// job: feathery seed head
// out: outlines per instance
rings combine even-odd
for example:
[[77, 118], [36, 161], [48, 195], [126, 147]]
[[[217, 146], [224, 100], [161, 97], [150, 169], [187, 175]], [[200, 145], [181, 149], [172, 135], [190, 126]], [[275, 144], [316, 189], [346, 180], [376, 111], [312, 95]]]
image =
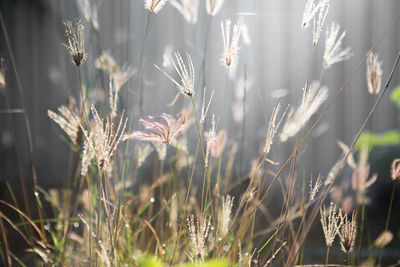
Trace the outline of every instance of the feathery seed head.
[[238, 46], [240, 35], [240, 25], [238, 21], [233, 27], [232, 33], [232, 37], [231, 34], [231, 21], [228, 19], [222, 22], [221, 23], [221, 31], [223, 40], [224, 50], [221, 57], [221, 61], [222, 65], [226, 65], [228, 67], [232, 65], [230, 64], [235, 64], [238, 57], [238, 55], [240, 47]]
[[211, 129], [211, 131], [207, 133], [205, 133], [205, 136], [207, 143], [210, 147], [210, 153], [212, 157], [217, 158], [221, 155], [222, 152], [227, 138], [227, 134], [225, 130], [222, 130], [217, 133], [219, 134], [216, 134], [214, 129]]
[[375, 241], [374, 243], [376, 247], [382, 248], [389, 244], [392, 241], [393, 237], [393, 233], [387, 230], [386, 230], [382, 232]]
[[234, 197], [228, 195], [222, 197], [222, 205], [219, 211], [218, 218], [219, 233], [223, 238], [229, 231], [229, 227], [230, 219], [233, 203]]
[[113, 57], [112, 57], [108, 51], [103, 51], [101, 55], [95, 60], [95, 67], [102, 70], [107, 72], [110, 76], [114, 76], [119, 70], [119, 68], [116, 62]]
[[339, 232], [339, 230], [343, 222], [343, 217], [342, 213], [340, 209], [337, 211], [336, 209], [336, 205], [331, 202], [329, 209], [330, 210], [326, 210], [326, 207], [320, 208], [320, 212], [322, 228], [324, 233], [326, 244], [329, 248], [332, 244], [336, 236]]
[[376, 182], [377, 178], [377, 174], [371, 175], [373, 176], [369, 179], [368, 180], [370, 168], [369, 164], [365, 166], [358, 166], [353, 170], [352, 179], [352, 189], [355, 191], [362, 192], [366, 190], [369, 187]]
[[371, 94], [378, 94], [381, 88], [381, 79], [382, 73], [381, 62], [378, 61], [378, 55], [371, 53], [367, 60], [367, 76], [368, 92]]
[[96, 7], [92, 5], [91, 6], [90, 0], [76, 0], [78, 7], [80, 11], [84, 17], [87, 22], [92, 24], [93, 28], [97, 31], [99, 30], [98, 16], [98, 12]]
[[321, 0], [317, 7], [319, 10], [319, 12], [314, 14], [314, 18], [313, 37], [313, 46], [316, 46], [318, 42], [326, 17], [328, 13], [329, 7], [329, 1], [331, 0]]
[[206, 150], [205, 167], [209, 166], [208, 165], [208, 162], [210, 151], [211, 146], [214, 142], [216, 138], [215, 125], [215, 116], [213, 113], [212, 118], [211, 127], [209, 131], [205, 133], [206, 142]]
[[172, 56], [171, 54], [171, 61], [173, 65], [181, 80], [181, 83], [178, 82], [163, 70], [156, 65], [154, 66], [158, 69], [174, 83], [182, 94], [187, 94], [185, 95], [192, 96], [194, 93], [194, 88], [195, 76], [193, 64], [190, 56], [189, 53], [186, 53], [187, 59], [187, 66], [185, 65], [183, 60], [179, 52], [175, 52], [175, 61]]
[[353, 249], [355, 242], [357, 231], [357, 215], [356, 211], [353, 211], [351, 221], [348, 220], [348, 217], [346, 213], [344, 216], [344, 221], [340, 229], [339, 234], [341, 247], [342, 251], [346, 253], [350, 253]]
[[265, 136], [264, 146], [263, 150], [265, 154], [266, 157], [270, 151], [272, 145], [276, 134], [282, 121], [286, 114], [287, 110], [284, 112], [280, 120], [276, 123], [277, 117], [278, 114], [281, 107], [281, 105], [279, 101], [278, 103], [274, 108], [273, 112], [271, 116], [267, 131], [266, 138]]
[[[92, 159], [94, 158], [95, 154], [94, 150], [92, 145], [90, 145], [89, 141], [85, 139], [83, 148], [82, 157], [81, 171], [81, 175], [84, 176], [86, 175], [88, 171], [88, 166], [89, 168]], [[89, 137], [92, 138], [92, 136], [93, 135], [89, 134]]]
[[70, 104], [67, 106], [62, 106], [58, 108], [58, 110], [59, 114], [56, 113], [50, 110], [47, 111], [48, 116], [56, 123], [57, 123], [68, 136], [73, 143], [73, 144], [77, 145], [78, 143], [78, 139], [80, 124], [74, 100], [71, 100]]
[[[168, 114], [163, 113], [163, 115], [157, 117], [149, 116], [149, 120], [140, 119], [139, 122], [142, 123], [146, 130], [151, 130], [148, 132], [136, 131], [128, 135], [125, 135], [124, 139], [135, 139], [141, 141], [148, 141], [157, 143], [168, 144], [174, 139], [174, 137], [182, 131], [185, 125], [186, 121], [186, 117], [184, 113], [178, 114], [176, 118], [175, 118]], [[159, 122], [161, 119], [165, 123]]]
[[[114, 124], [113, 119], [107, 118], [105, 122], [99, 115], [97, 111], [93, 105], [92, 105], [91, 109], [93, 120], [89, 122], [89, 132], [87, 132], [81, 124], [80, 126], [85, 136], [86, 140], [93, 150], [96, 158], [97, 166], [102, 170], [108, 170], [111, 165], [111, 158], [119, 143], [124, 140], [123, 137], [127, 122], [127, 118], [124, 119], [124, 111], [122, 114], [120, 120], [116, 129], [114, 129]], [[89, 156], [90, 150], [88, 147], [87, 152]]]
[[314, 17], [317, 10], [318, 10], [314, 4], [315, 0], [308, 0], [306, 3], [305, 8], [303, 14], [301, 26], [303, 29], [308, 27], [310, 23], [310, 22]]
[[184, 17], [187, 22], [193, 24], [197, 23], [198, 17], [199, 0], [180, 0], [182, 1], [175, 0], [171, 0], [170, 2]]
[[218, 13], [222, 6], [224, 2], [224, 0], [206, 0], [206, 10], [209, 15], [214, 16]]
[[284, 125], [283, 126], [282, 131], [280, 135], [280, 141], [284, 142], [290, 137], [296, 135], [299, 131], [307, 122], [311, 117], [325, 101], [328, 96], [328, 88], [324, 86], [320, 88], [320, 84], [319, 81], [313, 81], [308, 89], [307, 83], [303, 89], [302, 105], [294, 112], [290, 112]]
[[84, 31], [84, 27], [81, 21], [78, 19], [75, 23], [75, 25], [73, 25], [72, 21], [66, 21], [64, 22], [65, 34], [67, 38], [68, 42], [68, 45], [64, 44], [70, 53], [73, 59], [73, 62], [78, 68], [84, 60], [86, 62], [87, 54], [85, 51], [84, 45], [85, 37]]
[[400, 179], [400, 159], [396, 159], [394, 160], [393, 161], [391, 167], [391, 176], [393, 180]]
[[5, 75], [5, 71], [4, 62], [3, 58], [0, 58], [0, 88], [5, 88], [6, 84]]
[[157, 14], [162, 8], [167, 1], [168, 0], [145, 0], [145, 8], [154, 13]]
[[326, 32], [325, 49], [323, 59], [324, 59], [323, 66], [326, 70], [332, 65], [339, 62], [349, 59], [353, 54], [350, 47], [342, 49], [341, 45], [346, 33], [344, 30], [338, 38], [339, 29], [340, 31], [340, 26], [333, 22], [330, 27]]
[[193, 252], [195, 257], [197, 261], [203, 261], [206, 253], [206, 249], [205, 247], [208, 234], [210, 226], [210, 216], [208, 219], [204, 216], [203, 216], [199, 219], [198, 217], [195, 224], [194, 215], [192, 214], [187, 218], [189, 235], [192, 243]]
[[322, 177], [323, 176], [319, 175], [314, 185], [313, 186], [312, 179], [310, 181], [310, 193], [309, 200], [312, 201], [313, 201], [315, 197], [318, 192], [320, 187], [322, 184]]
[[95, 63], [95, 67], [104, 71], [106, 71], [113, 80], [113, 83], [115, 83], [115, 87], [118, 92], [122, 86], [131, 78], [134, 72], [133, 71], [131, 67], [126, 66], [126, 65], [120, 68], [114, 59], [110, 54], [109, 52], [103, 51], [103, 52], [100, 57], [96, 59]]

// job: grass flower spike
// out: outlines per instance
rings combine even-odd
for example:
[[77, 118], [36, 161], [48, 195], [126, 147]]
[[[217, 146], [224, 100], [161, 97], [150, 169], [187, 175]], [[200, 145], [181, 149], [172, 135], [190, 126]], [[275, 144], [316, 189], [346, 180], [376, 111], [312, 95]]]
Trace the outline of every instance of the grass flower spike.
[[343, 38], [344, 38], [346, 33], [344, 30], [338, 38], [339, 29], [340, 31], [340, 27], [337, 23], [332, 23], [330, 27], [326, 32], [325, 49], [323, 59], [324, 59], [323, 66], [326, 69], [330, 68], [333, 64], [349, 59], [353, 54], [350, 47], [343, 49], [341, 48]]
[[229, 231], [229, 226], [231, 214], [233, 203], [234, 197], [233, 197], [229, 195], [222, 197], [222, 205], [219, 211], [218, 218], [219, 230], [220, 236], [224, 237]]
[[304, 126], [311, 117], [328, 97], [328, 91], [327, 87], [320, 87], [319, 81], [313, 81], [309, 88], [307, 88], [307, 83], [303, 90], [303, 94], [302, 103], [298, 109], [294, 112], [289, 113], [288, 118], [283, 127], [280, 136], [280, 141], [285, 142], [288, 138], [293, 136], [298, 133], [300, 129]]
[[167, 1], [168, 0], [145, 0], [145, 8], [154, 13], [157, 14], [162, 8]]
[[187, 66], [185, 65], [181, 56], [179, 52], [175, 52], [175, 61], [172, 56], [171, 54], [171, 61], [173, 65], [181, 80], [181, 83], [178, 82], [163, 70], [156, 65], [154, 66], [158, 69], [174, 83], [177, 87], [181, 93], [190, 96], [192, 96], [194, 92], [194, 88], [195, 76], [193, 64], [190, 56], [187, 52], [186, 54], [187, 58]]
[[78, 7], [80, 11], [84, 17], [87, 22], [92, 24], [93, 28], [97, 31], [99, 30], [98, 13], [98, 11], [96, 7], [90, 3], [90, 0], [76, 0]]
[[55, 122], [59, 125], [68, 136], [72, 142], [73, 144], [77, 145], [78, 143], [78, 137], [80, 125], [79, 119], [77, 113], [77, 111], [74, 100], [73, 102], [72, 100], [68, 106], [62, 106], [58, 108], [59, 114], [56, 113], [50, 110], [47, 111], [48, 116]]
[[[167, 144], [171, 143], [174, 139], [174, 137], [182, 131], [185, 125], [186, 121], [185, 114], [181, 113], [175, 118], [168, 114], [164, 114], [157, 117], [149, 116], [149, 120], [140, 119], [139, 122], [142, 123], [146, 130], [151, 130], [148, 132], [136, 131], [130, 134], [125, 136], [124, 139], [135, 139], [141, 141], [147, 141], [151, 142]], [[161, 119], [164, 123], [159, 122]]]
[[193, 213], [192, 213], [188, 219], [187, 218], [189, 234], [192, 244], [195, 259], [198, 260], [203, 261], [206, 253], [206, 249], [205, 247], [208, 234], [210, 226], [210, 217], [208, 220], [204, 217], [197, 219], [195, 224]]
[[327, 247], [331, 247], [336, 236], [339, 232], [341, 226], [343, 222], [342, 214], [340, 208], [337, 212], [336, 207], [336, 205], [331, 202], [329, 209], [327, 211], [325, 205], [324, 207], [320, 209], [321, 221], [322, 227], [324, 234]]
[[179, 0], [181, 1], [175, 0], [171, 0], [170, 2], [172, 6], [174, 6], [183, 16], [187, 22], [193, 24], [197, 23], [198, 17], [199, 0]]
[[86, 60], [87, 56], [87, 53], [85, 52], [84, 43], [85, 40], [84, 27], [80, 20], [77, 20], [74, 26], [71, 21], [64, 21], [65, 33], [68, 41], [68, 45], [65, 45], [66, 47], [69, 51], [73, 59], [73, 63], [78, 67], [80, 66], [82, 62]]
[[5, 88], [6, 84], [5, 75], [5, 71], [4, 62], [3, 58], [0, 58], [0, 88]]
[[382, 73], [381, 62], [378, 61], [378, 55], [371, 53], [367, 60], [367, 76], [368, 92], [371, 94], [378, 94], [381, 88], [381, 79]]
[[303, 14], [301, 26], [303, 28], [307, 28], [314, 17], [316, 12], [318, 11], [318, 9], [314, 2], [316, 1], [314, 0], [308, 0], [305, 6], [305, 8]]
[[313, 36], [313, 46], [316, 46], [319, 40], [320, 35], [322, 31], [325, 20], [328, 13], [329, 7], [329, 1], [331, 0], [321, 0], [321, 1], [318, 6], [319, 6], [319, 12], [314, 15], [314, 19]]
[[233, 26], [232, 35], [231, 37], [231, 22], [229, 19], [222, 22], [221, 23], [221, 31], [223, 40], [224, 50], [221, 57], [221, 62], [222, 64], [227, 66], [228, 67], [232, 64], [234, 64], [237, 59], [239, 50], [240, 49], [238, 45], [240, 36], [240, 24], [238, 23]]
[[394, 160], [393, 161], [391, 167], [391, 177], [393, 180], [400, 179], [400, 159], [396, 159]]
[[393, 233], [387, 230], [385, 230], [378, 236], [374, 243], [375, 246], [381, 248], [385, 247], [386, 246], [392, 241], [393, 237]]
[[348, 218], [347, 213], [344, 217], [344, 221], [339, 232], [340, 241], [341, 247], [343, 252], [348, 253], [352, 252], [354, 246], [357, 233], [357, 213], [353, 210], [351, 221]]
[[[100, 170], [107, 170], [110, 166], [111, 162], [111, 158], [118, 145], [123, 139], [124, 133], [126, 126], [127, 122], [127, 118], [124, 119], [123, 113], [118, 124], [117, 129], [114, 129], [114, 124], [111, 119], [107, 118], [105, 122], [99, 115], [97, 111], [92, 104], [91, 110], [93, 118], [93, 121], [90, 121], [89, 126], [89, 132], [83, 129], [82, 124], [81, 127], [89, 146], [93, 149], [97, 164]], [[87, 148], [87, 153], [90, 154], [90, 148]], [[87, 158], [85, 159], [85, 154], [83, 159], [87, 160]]]
[[218, 13], [222, 6], [224, 2], [224, 0], [206, 0], [206, 10], [208, 15], [214, 16]]

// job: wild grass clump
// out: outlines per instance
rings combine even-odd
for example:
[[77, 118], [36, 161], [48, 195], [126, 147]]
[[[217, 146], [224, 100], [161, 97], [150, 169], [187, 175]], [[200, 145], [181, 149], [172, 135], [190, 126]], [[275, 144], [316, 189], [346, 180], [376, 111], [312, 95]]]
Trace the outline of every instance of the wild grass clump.
[[[80, 84], [76, 94], [70, 96], [69, 103], [58, 108], [57, 112], [49, 109], [47, 115], [62, 131], [71, 152], [68, 164], [70, 174], [65, 188], [44, 191], [35, 183], [32, 191], [24, 187], [24, 209], [14, 196], [11, 204], [0, 199], [1, 208], [18, 215], [19, 220], [12, 220], [0, 210], [1, 250], [0, 258], [3, 264], [10, 266], [289, 266], [305, 264], [306, 243], [315, 242], [315, 246], [321, 246], [321, 242], [308, 239], [312, 230], [325, 239], [326, 255], [321, 255], [319, 262], [352, 265], [361, 264], [365, 261], [381, 264], [377, 251], [388, 245], [394, 237], [388, 229], [395, 189], [394, 185], [385, 227], [373, 246], [374, 251], [368, 259], [362, 254], [366, 206], [373, 201], [367, 194], [378, 178], [378, 174], [370, 174], [370, 146], [357, 143], [383, 96], [388, 89], [399, 59], [394, 57], [392, 71], [381, 89], [382, 65], [374, 51], [399, 18], [398, 16], [337, 91], [324, 86], [323, 75], [334, 64], [350, 59], [356, 49], [342, 48], [346, 31], [339, 35], [340, 26], [333, 22], [328, 29], [325, 24], [330, 4], [329, 0], [307, 0], [300, 27], [304, 35], [309, 25], [313, 25], [310, 51], [313, 58], [322, 32], [326, 31], [325, 50], [321, 59], [319, 80], [307, 74], [299, 103], [285, 104], [282, 96], [271, 109], [272, 114], [265, 128], [265, 134], [249, 170], [242, 170], [244, 158], [238, 155], [238, 147], [243, 150], [244, 128], [246, 117], [244, 95], [242, 120], [238, 120], [242, 130], [240, 141], [229, 136], [231, 78], [241, 63], [240, 54], [247, 49], [250, 42], [241, 43], [243, 24], [242, 20], [231, 27], [230, 18], [221, 22], [223, 51], [220, 60], [225, 76], [224, 100], [219, 103], [213, 98], [214, 91], [207, 97], [204, 68], [207, 63], [207, 34], [204, 44], [200, 67], [192, 59], [193, 50], [184, 56], [167, 48], [163, 68], [144, 60], [149, 24], [169, 1], [161, 0], [145, 0], [143, 11], [148, 13], [138, 66], [119, 65], [107, 49], [97, 55], [89, 54], [85, 42], [87, 32], [94, 31], [102, 35], [95, 8], [87, 1], [80, 0], [79, 7], [89, 28], [80, 19], [65, 22], [66, 47], [77, 70], [76, 80]], [[330, 171], [313, 181], [312, 174], [299, 175], [299, 165], [303, 163], [304, 151], [313, 131], [364, 63], [366, 67], [368, 92], [379, 95], [356, 136], [349, 144], [338, 142], [343, 152]], [[165, 105], [162, 114], [138, 115], [143, 80], [144, 64], [153, 65], [177, 87], [178, 93], [170, 105]], [[170, 1], [190, 25], [198, 23], [198, 11], [212, 21], [224, 5], [222, 0], [206, 0], [202, 9], [198, 0]], [[104, 100], [96, 101], [89, 97], [88, 82], [83, 79], [83, 62], [88, 69], [97, 69], [103, 79]], [[15, 231], [27, 243], [23, 255], [10, 249], [9, 231]], [[399, 159], [394, 159], [391, 171], [392, 179], [395, 184], [400, 176]], [[2, 65], [0, 69], [0, 90], [8, 91], [7, 76]], [[277, 152], [285, 141], [291, 149], [288, 158], [280, 158]], [[133, 107], [123, 106], [126, 102], [121, 100], [125, 90], [131, 90]], [[337, 178], [345, 167], [352, 172], [351, 179], [344, 181]], [[210, 106], [220, 106], [220, 113], [208, 114]], [[335, 251], [336, 236], [341, 248], [343, 252]], [[38, 209], [37, 219], [29, 210]], [[322, 227], [315, 227], [319, 216]], [[182, 107], [177, 107], [180, 94]], [[27, 203], [30, 196], [36, 201]]]

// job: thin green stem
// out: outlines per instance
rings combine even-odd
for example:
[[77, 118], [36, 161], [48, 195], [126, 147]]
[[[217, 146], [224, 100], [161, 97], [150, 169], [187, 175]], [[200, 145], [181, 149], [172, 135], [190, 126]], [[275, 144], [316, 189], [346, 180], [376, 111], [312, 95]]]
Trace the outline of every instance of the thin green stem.
[[[222, 119], [222, 129], [225, 129], [226, 112], [227, 106], [228, 87], [229, 77], [229, 66], [226, 71], [225, 83], [224, 96], [224, 101]], [[222, 149], [221, 149], [219, 157], [218, 167], [217, 174], [217, 180], [215, 189], [217, 194], [219, 195], [219, 186], [221, 169], [222, 161]]]
[[102, 178], [101, 176], [101, 172], [99, 172], [99, 176], [97, 198], [97, 217], [96, 236], [97, 240], [96, 251], [96, 267], [98, 266], [98, 254], [100, 247], [100, 233], [101, 213], [101, 190], [102, 192], [101, 186], [101, 182], [100, 182]]

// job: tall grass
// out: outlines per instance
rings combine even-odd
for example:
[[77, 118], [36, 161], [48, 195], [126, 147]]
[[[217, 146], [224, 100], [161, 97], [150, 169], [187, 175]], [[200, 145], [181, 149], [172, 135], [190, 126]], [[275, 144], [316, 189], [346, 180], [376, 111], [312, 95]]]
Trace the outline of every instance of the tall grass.
[[[228, 135], [231, 86], [238, 81], [229, 75], [236, 63], [240, 68], [240, 24], [235, 25], [231, 34], [230, 19], [221, 24], [223, 47], [221, 61], [225, 68], [223, 99], [219, 114], [207, 114], [209, 105], [206, 101], [206, 77], [205, 72], [211, 21], [224, 4], [222, 0], [206, 1], [205, 13], [207, 24], [203, 44], [194, 51], [203, 51], [198, 70], [188, 53], [184, 62], [179, 52], [169, 55], [173, 70], [156, 66], [177, 88], [182, 97], [182, 109], [176, 114], [170, 114], [174, 108], [166, 108], [165, 113], [137, 119], [136, 111], [140, 109], [143, 84], [145, 58], [151, 30], [150, 20], [156, 20], [163, 7], [169, 1], [147, 0], [143, 9], [146, 15], [137, 66], [120, 66], [107, 52], [98, 55], [86, 54], [85, 36], [95, 31], [98, 43], [102, 33], [92, 9], [85, 18], [87, 29], [79, 22], [75, 25], [70, 22], [65, 23], [68, 50], [78, 71], [77, 80], [79, 84], [80, 108], [75, 106], [76, 100], [65, 106], [59, 108], [59, 112], [49, 111], [49, 116], [69, 138], [65, 139], [71, 150], [68, 187], [46, 192], [38, 186], [29, 121], [12, 49], [1, 12], [0, 19], [13, 73], [16, 77], [27, 134], [34, 189], [28, 190], [22, 171], [20, 177], [24, 200], [24, 209], [14, 196], [12, 204], [0, 199], [0, 261], [7, 266], [276, 266], [304, 265], [303, 258], [309, 252], [304, 243], [320, 246], [315, 240], [307, 240], [311, 231], [318, 228], [327, 246], [326, 255], [321, 254], [318, 262], [327, 266], [331, 263], [348, 265], [362, 263], [361, 250], [365, 245], [362, 241], [368, 187], [373, 185], [375, 176], [369, 176], [369, 160], [363, 161], [361, 151], [355, 164], [352, 151], [390, 85], [398, 64], [400, 53], [390, 62], [393, 66], [381, 91], [377, 76], [384, 77], [380, 69], [368, 78], [374, 92], [380, 94], [349, 146], [340, 145], [344, 152], [325, 179], [321, 174], [313, 183], [310, 173], [299, 174], [306, 159], [304, 150], [311, 139], [311, 135], [353, 78], [399, 20], [398, 15], [350, 74], [332, 97], [328, 96], [328, 89], [322, 85], [323, 74], [329, 74], [329, 66], [351, 58], [351, 48], [341, 48], [344, 32], [338, 38], [339, 26], [333, 23], [327, 34], [324, 57], [321, 61], [319, 81], [312, 81], [312, 70], [321, 33], [328, 27], [323, 25], [329, 9], [329, 0], [307, 1], [303, 17], [301, 34], [313, 25], [310, 54], [302, 97], [299, 102], [285, 108], [282, 96], [272, 108], [272, 115], [265, 127], [264, 139], [254, 157], [251, 169], [244, 171], [243, 141], [245, 132], [247, 87], [242, 100], [243, 116], [241, 122], [239, 156], [235, 138]], [[84, 78], [82, 64], [86, 64], [86, 69], [101, 69], [104, 80], [109, 80], [109, 87], [102, 89], [108, 97], [102, 102], [91, 102]], [[330, 195], [335, 190], [343, 190], [338, 177], [346, 164], [353, 173], [353, 195], [358, 203], [348, 211]], [[182, 0], [173, 4], [192, 23], [197, 23], [197, 16], [184, 13], [193, 10], [201, 12], [202, 1]], [[9, 231], [15, 231], [27, 244], [23, 257], [12, 250], [8, 236]], [[131, 101], [135, 105], [126, 111], [119, 98], [130, 84], [134, 84], [135, 99]], [[7, 111], [12, 112], [7, 100], [8, 77], [1, 68], [0, 74], [4, 81], [1, 85]], [[280, 158], [275, 155], [288, 139], [290, 150], [288, 158]], [[339, 239], [343, 252], [334, 258], [330, 254], [335, 246], [335, 239]], [[381, 230], [388, 231], [395, 189], [393, 188], [386, 224]], [[131, 67], [137, 68], [135, 83], [126, 82], [132, 77]], [[18, 215], [19, 220], [13, 220], [6, 215], [6, 211]], [[90, 1], [81, 1], [81, 9], [90, 8]], [[15, 143], [15, 130], [10, 116], [10, 129]], [[84, 62], [87, 56], [97, 60], [95, 64]], [[246, 79], [250, 75], [246, 59], [244, 70]], [[211, 106], [221, 105], [213, 99], [211, 93]], [[291, 62], [284, 83], [290, 78]], [[376, 247], [383, 247], [386, 242], [376, 242]], [[355, 251], [359, 251], [357, 261], [348, 259], [355, 258]], [[37, 208], [37, 219], [32, 212], [32, 208]], [[357, 214], [361, 214], [361, 223], [357, 222]], [[259, 222], [269, 217], [268, 224]], [[20, 154], [16, 153], [20, 169]], [[321, 226], [315, 226], [321, 216]], [[31, 193], [35, 202], [29, 203]], [[137, 121], [142, 125], [134, 129]], [[325, 208], [328, 198], [331, 205]], [[78, 164], [73, 164], [73, 154]], [[277, 209], [270, 212], [270, 205]], [[15, 195], [10, 186], [9, 193]], [[200, 114], [197, 103], [202, 107]]]

